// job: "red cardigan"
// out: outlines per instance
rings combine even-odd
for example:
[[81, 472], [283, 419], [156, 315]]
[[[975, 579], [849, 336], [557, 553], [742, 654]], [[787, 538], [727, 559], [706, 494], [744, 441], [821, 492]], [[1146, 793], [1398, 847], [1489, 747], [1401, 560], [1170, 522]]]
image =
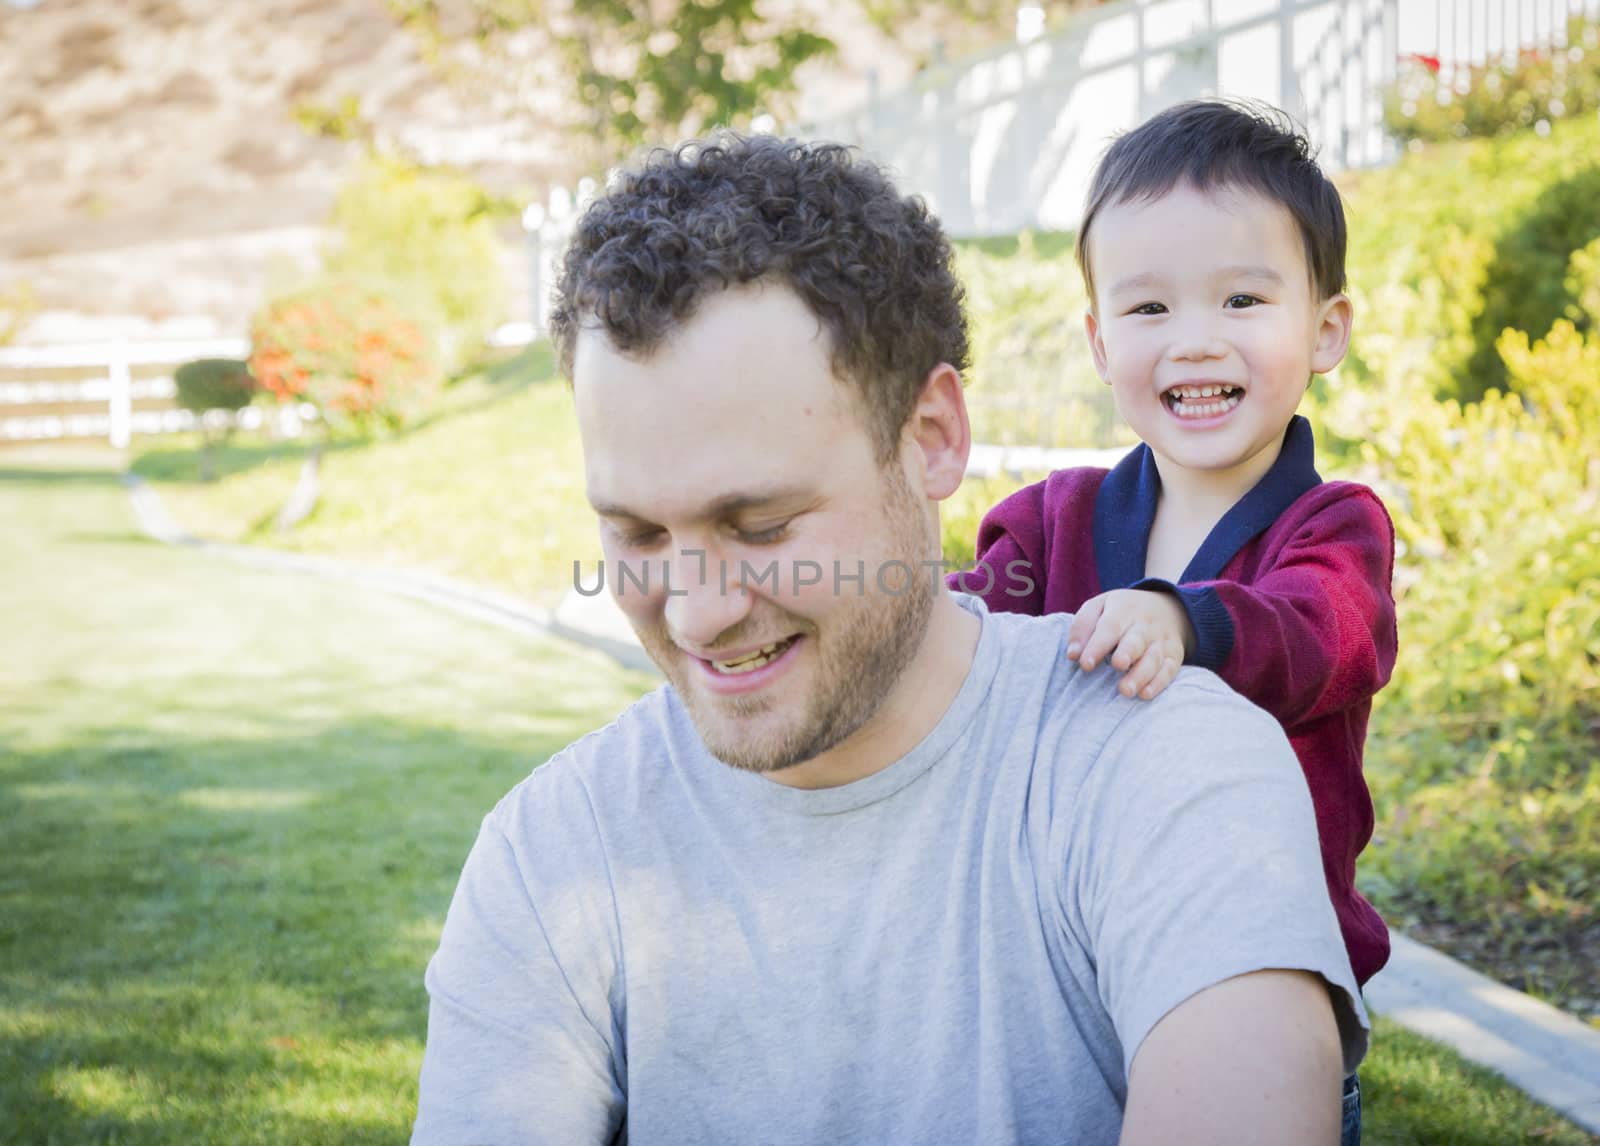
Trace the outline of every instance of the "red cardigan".
[[1393, 525], [1377, 495], [1359, 483], [1322, 481], [1314, 469], [1310, 424], [1296, 416], [1274, 468], [1222, 518], [1176, 584], [1143, 576], [1146, 548], [1161, 485], [1149, 447], [1139, 446], [1110, 471], [1093, 467], [1060, 471], [995, 505], [980, 525], [975, 570], [951, 575], [950, 587], [982, 596], [991, 610], [1034, 614], [1072, 612], [1103, 591], [1131, 586], [1178, 595], [1195, 629], [1198, 647], [1188, 662], [1214, 670], [1239, 693], [1272, 714], [1283, 725], [1306, 774], [1318, 824], [1326, 880], [1357, 979], [1363, 984], [1385, 964], [1389, 952], [1388, 929], [1354, 884], [1356, 858], [1373, 833], [1373, 809], [1362, 771], [1362, 755], [1372, 698], [1391, 676], [1398, 639], [1391, 585], [1394, 545]]

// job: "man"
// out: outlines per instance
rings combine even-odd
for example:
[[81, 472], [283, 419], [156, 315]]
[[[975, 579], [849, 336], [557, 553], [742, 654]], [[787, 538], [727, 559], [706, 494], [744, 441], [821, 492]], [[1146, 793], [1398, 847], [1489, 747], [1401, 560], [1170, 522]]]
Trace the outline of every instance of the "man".
[[613, 592], [669, 683], [535, 771], [490, 814], [468, 860], [427, 980], [432, 1002], [415, 1143], [693, 1143], [1334, 1143], [1341, 1082], [1365, 1049], [1364, 1015], [1322, 881], [1309, 796], [1281, 729], [1206, 673], [1188, 669], [1154, 702], [1121, 698], [1113, 672], [1085, 673], [1061, 656], [1070, 619], [1005, 616], [942, 588], [936, 504], [958, 487], [971, 443], [959, 376], [968, 355], [960, 293], [938, 223], [843, 148], [728, 136], [655, 155], [586, 211], [564, 265], [552, 331], [577, 402], [589, 498], [599, 515]]

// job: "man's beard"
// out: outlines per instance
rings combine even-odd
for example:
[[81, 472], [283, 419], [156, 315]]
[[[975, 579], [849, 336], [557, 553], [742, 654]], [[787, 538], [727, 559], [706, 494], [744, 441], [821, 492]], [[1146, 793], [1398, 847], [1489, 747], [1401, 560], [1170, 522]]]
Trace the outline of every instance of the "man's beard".
[[[793, 686], [781, 681], [751, 697], [722, 697], [709, 694], [695, 681], [700, 668], [686, 664], [682, 652], [673, 643], [663, 620], [638, 636], [679, 694], [709, 752], [729, 765], [757, 773], [769, 773], [804, 763], [837, 746], [867, 723], [883, 704], [922, 645], [937, 592], [923, 563], [931, 554], [926, 513], [897, 469], [892, 469], [884, 503], [891, 550], [880, 569], [897, 559], [909, 569], [909, 583], [897, 591], [883, 592], [874, 569], [866, 570], [865, 591], [847, 608], [837, 607], [819, 625], [773, 606], [767, 615], [752, 615], [721, 637], [719, 642], [735, 648], [778, 633], [800, 633], [809, 647], [797, 650], [812, 658], [813, 681], [797, 716], [787, 720], [765, 718], [795, 706]], [[908, 574], [898, 569], [884, 577], [890, 584]]]

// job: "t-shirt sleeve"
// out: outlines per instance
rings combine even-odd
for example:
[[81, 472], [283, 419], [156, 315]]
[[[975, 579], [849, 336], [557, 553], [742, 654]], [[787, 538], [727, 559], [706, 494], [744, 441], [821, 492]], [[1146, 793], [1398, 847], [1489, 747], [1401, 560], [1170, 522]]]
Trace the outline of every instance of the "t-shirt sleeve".
[[1078, 798], [1064, 860], [1063, 912], [1093, 953], [1097, 988], [1122, 1044], [1124, 1070], [1128, 1070], [1144, 1038], [1163, 1016], [1197, 992], [1241, 974], [1268, 969], [1308, 970], [1328, 983], [1339, 1027], [1346, 1071], [1354, 1071], [1366, 1049], [1368, 1023], [1324, 881], [1314, 814], [1304, 778], [1282, 729], [1269, 715], [1239, 698], [1208, 673], [1188, 669], [1155, 701], [1126, 701], [1129, 710], [1108, 739]]
[[[592, 823], [577, 783], [541, 783], [537, 772], [486, 820], [467, 860], [449, 910], [439, 947], [425, 974], [430, 1003], [427, 1043], [421, 1075], [413, 1146], [477, 1143], [600, 1144], [613, 1142], [625, 1116], [625, 1068], [622, 1057], [608, 883], [599, 849], [582, 829]], [[543, 838], [527, 830], [528, 820], [564, 825]], [[526, 802], [552, 805], [529, 818]]]

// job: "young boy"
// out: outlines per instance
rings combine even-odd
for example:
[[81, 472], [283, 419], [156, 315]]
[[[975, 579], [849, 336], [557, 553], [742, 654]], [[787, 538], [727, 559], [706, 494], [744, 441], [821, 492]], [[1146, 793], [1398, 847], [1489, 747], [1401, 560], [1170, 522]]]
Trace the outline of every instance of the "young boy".
[[[1358, 981], [1364, 983], [1384, 965], [1389, 949], [1386, 926], [1354, 886], [1355, 859], [1373, 831], [1373, 810], [1362, 772], [1362, 752], [1372, 697], [1388, 681], [1396, 654], [1392, 525], [1378, 497], [1362, 484], [1322, 481], [1314, 469], [1312, 432], [1295, 410], [1313, 375], [1333, 370], [1346, 352], [1353, 312], [1344, 291], [1345, 223], [1339, 195], [1310, 157], [1307, 141], [1263, 110], [1199, 100], [1166, 110], [1113, 144], [1095, 173], [1076, 248], [1091, 300], [1086, 326], [1097, 370], [1143, 443], [1113, 469], [1062, 470], [995, 505], [979, 527], [977, 568], [953, 580], [996, 610], [1032, 613], [1075, 612], [1066, 653], [1088, 671], [1109, 659], [1128, 697], [1154, 698], [1186, 663], [1208, 668], [1282, 723], [1305, 770], [1317, 816], [1327, 884]], [[1347, 1080], [1347, 1113], [1353, 1096], [1359, 1136], [1359, 1089]], [[1228, 825], [1217, 825], [1217, 846], [1227, 847]]]

